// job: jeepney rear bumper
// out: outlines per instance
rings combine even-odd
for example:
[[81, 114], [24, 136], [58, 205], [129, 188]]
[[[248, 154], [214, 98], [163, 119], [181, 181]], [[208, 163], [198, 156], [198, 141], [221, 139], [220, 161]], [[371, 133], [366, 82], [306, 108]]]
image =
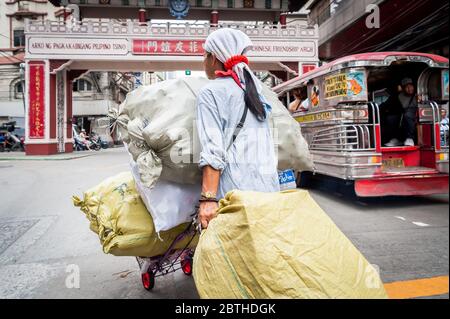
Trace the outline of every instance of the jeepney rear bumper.
[[369, 179], [363, 179], [355, 180], [354, 185], [356, 194], [361, 197], [395, 196], [427, 195], [440, 194], [445, 194], [449, 192], [449, 174], [431, 174], [429, 175], [390, 176], [380, 176]]

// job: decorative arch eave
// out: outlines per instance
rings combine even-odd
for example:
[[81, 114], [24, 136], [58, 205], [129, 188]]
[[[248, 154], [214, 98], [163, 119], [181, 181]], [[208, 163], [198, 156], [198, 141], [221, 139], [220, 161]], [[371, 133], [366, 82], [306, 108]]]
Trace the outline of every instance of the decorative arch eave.
[[8, 14], [6, 14], [7, 17], [24, 18], [36, 16], [47, 16], [47, 13], [45, 12], [26, 11], [25, 11], [16, 11], [16, 12]]
[[287, 73], [288, 72], [276, 70], [272, 70], [267, 72], [271, 73], [270, 74], [282, 82], [284, 82], [288, 80]]
[[71, 81], [75, 81], [84, 77], [89, 73], [89, 70], [68, 70], [67, 75], [69, 80]]
[[71, 60], [50, 60], [50, 73], [52, 74], [56, 74], [57, 72], [67, 68], [71, 65], [73, 61]]
[[296, 62], [278, 62], [278, 65], [284, 70], [295, 77], [299, 75], [298, 72], [298, 63]]
[[8, 5], [17, 3], [23, 1], [31, 2], [41, 4], [45, 4], [49, 1], [45, 0], [7, 0], [5, 4], [7, 4]]
[[61, 0], [48, 0], [49, 2], [55, 6], [59, 7], [60, 6], [63, 4]]

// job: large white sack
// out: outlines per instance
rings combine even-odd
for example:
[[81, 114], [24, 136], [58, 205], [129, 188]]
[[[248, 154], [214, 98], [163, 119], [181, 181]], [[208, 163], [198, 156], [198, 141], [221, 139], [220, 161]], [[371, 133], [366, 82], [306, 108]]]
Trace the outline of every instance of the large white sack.
[[201, 188], [200, 184], [195, 185], [189, 184], [182, 184], [166, 181], [162, 179], [158, 180], [153, 188], [149, 188], [143, 185], [140, 179], [139, 171], [136, 162], [130, 157], [130, 166], [137, 190], [144, 204], [152, 217], [156, 233], [157, 232], [169, 230], [179, 225], [187, 222], [191, 222], [195, 214], [195, 206], [198, 202], [200, 198]]
[[[154, 187], [159, 178], [173, 182], [198, 185], [201, 181], [201, 172], [198, 168], [199, 147], [198, 136], [194, 134], [198, 91], [208, 83], [207, 79], [190, 77], [164, 81], [148, 86], [143, 86], [128, 94], [126, 100], [120, 105], [119, 114], [113, 115], [121, 120], [119, 125], [128, 132], [123, 134], [129, 143], [130, 152], [137, 164], [142, 183], [147, 187]], [[307, 143], [301, 134], [300, 126], [292, 117], [274, 93], [263, 84], [263, 94], [272, 106], [272, 112], [269, 119], [272, 131], [275, 138], [276, 149], [279, 170], [292, 169], [296, 171], [312, 170], [312, 162]]]

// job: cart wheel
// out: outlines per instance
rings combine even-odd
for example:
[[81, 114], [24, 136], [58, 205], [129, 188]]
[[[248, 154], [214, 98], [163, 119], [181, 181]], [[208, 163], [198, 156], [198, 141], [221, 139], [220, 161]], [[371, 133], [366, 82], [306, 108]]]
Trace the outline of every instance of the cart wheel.
[[184, 274], [188, 276], [192, 275], [192, 257], [187, 257], [182, 260], [181, 261], [181, 268]]
[[141, 275], [142, 283], [145, 289], [149, 291], [153, 289], [155, 282], [155, 277], [154, 273], [150, 270], [149, 270], [145, 273], [144, 273]]

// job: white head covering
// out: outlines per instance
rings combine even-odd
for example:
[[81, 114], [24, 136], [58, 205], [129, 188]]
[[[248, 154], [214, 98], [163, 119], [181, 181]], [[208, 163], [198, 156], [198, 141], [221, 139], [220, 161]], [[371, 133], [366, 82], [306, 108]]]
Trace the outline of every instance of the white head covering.
[[[228, 28], [222, 28], [211, 33], [207, 38], [204, 47], [206, 51], [215, 55], [218, 60], [224, 63], [233, 56], [240, 55], [245, 55], [247, 51], [251, 50], [252, 46], [252, 43], [250, 39], [246, 34], [239, 30]], [[241, 62], [233, 66], [232, 70], [236, 73], [243, 89], [245, 90], [245, 80], [243, 70], [247, 69], [252, 77], [259, 95], [263, 103], [266, 103], [266, 111], [270, 111], [270, 108], [262, 94], [262, 88], [260, 83], [246, 63]]]

